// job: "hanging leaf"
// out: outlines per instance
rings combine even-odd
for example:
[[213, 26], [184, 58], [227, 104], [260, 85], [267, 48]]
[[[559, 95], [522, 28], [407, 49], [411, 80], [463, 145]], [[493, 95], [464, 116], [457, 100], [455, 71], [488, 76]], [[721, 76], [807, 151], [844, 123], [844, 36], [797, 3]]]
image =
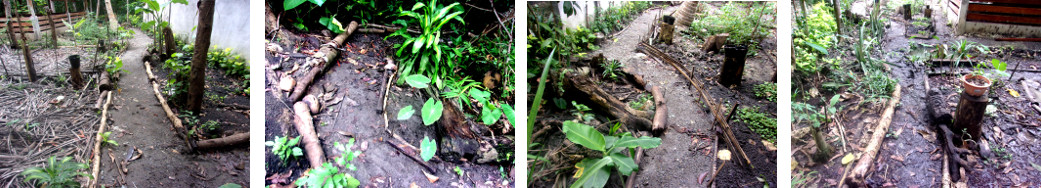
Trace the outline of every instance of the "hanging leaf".
[[610, 176], [610, 169], [605, 167], [612, 165], [614, 161], [609, 157], [603, 157], [605, 158], [595, 159], [587, 158], [577, 164], [576, 167], [580, 167], [581, 171], [576, 173], [577, 176], [581, 176], [569, 187], [574, 188], [599, 188], [605, 185]]
[[[308, 0], [285, 0], [283, 6], [284, 4], [284, 10], [290, 10], [298, 6], [307, 1]], [[150, 3], [149, 2], [149, 7], [154, 10], [159, 8], [152, 8], [152, 4]], [[154, 6], [158, 7], [158, 3]]]
[[424, 124], [428, 126], [439, 120], [442, 115], [443, 107], [443, 103], [440, 101], [432, 99], [434, 98], [429, 98], [423, 106], [421, 115], [423, 120]]
[[425, 161], [429, 161], [434, 155], [436, 153], [437, 147], [436, 143], [431, 139], [428, 137], [424, 136], [424, 138], [421, 143], [420, 150], [421, 148], [421, 158]]
[[514, 126], [515, 128], [515, 117], [514, 110], [511, 106], [507, 104], [503, 104], [502, 107], [501, 106], [503, 112], [510, 124]]
[[609, 156], [614, 162], [615, 166], [622, 175], [626, 175], [626, 176], [630, 175], [633, 171], [637, 169], [638, 167], [633, 158], [626, 156], [625, 156], [620, 153], [613, 153]]
[[397, 118], [397, 120], [405, 120], [409, 118], [413, 115], [415, 111], [411, 105], [409, 105], [399, 110]]

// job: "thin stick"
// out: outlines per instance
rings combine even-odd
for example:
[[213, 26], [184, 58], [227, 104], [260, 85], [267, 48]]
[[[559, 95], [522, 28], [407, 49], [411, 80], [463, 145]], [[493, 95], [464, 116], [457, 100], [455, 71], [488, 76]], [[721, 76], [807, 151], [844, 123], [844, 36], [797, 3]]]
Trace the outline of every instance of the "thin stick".
[[435, 175], [437, 174], [437, 171], [423, 160], [416, 156], [414, 150], [413, 152], [409, 152], [404, 148], [403, 148], [397, 144], [394, 143], [390, 140], [384, 140], [384, 142], [396, 149], [403, 154], [413, 160], [418, 164], [419, 164]]
[[878, 125], [874, 128], [872, 136], [861, 157], [857, 162], [857, 165], [852, 169], [850, 179], [851, 182], [862, 185], [866, 183], [865, 180], [871, 167], [874, 163], [875, 158], [879, 151], [888, 128], [892, 120], [895, 106], [899, 103], [901, 95], [901, 87], [896, 87], [889, 102], [888, 107], [884, 110]]
[[92, 177], [96, 178], [91, 179], [89, 185], [90, 188], [95, 188], [97, 184], [98, 179], [100, 179], [98, 176], [100, 168], [101, 154], [102, 135], [105, 131], [107, 123], [108, 117], [108, 107], [111, 103], [111, 98], [112, 92], [108, 91], [105, 95], [106, 95], [106, 101], [103, 107], [101, 117], [101, 123], [98, 129], [95, 139], [95, 143], [93, 153], [93, 164]]

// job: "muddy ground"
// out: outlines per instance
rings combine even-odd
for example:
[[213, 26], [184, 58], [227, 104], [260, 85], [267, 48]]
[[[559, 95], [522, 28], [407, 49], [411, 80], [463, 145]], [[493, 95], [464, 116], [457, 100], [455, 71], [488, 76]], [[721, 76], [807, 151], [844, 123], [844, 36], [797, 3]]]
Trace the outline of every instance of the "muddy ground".
[[[981, 55], [975, 59], [988, 62], [993, 57], [1009, 63], [1009, 70], [1021, 63], [1012, 77], [1002, 79], [1008, 84], [996, 87], [995, 95], [990, 96], [991, 103], [998, 111], [984, 118], [983, 131], [984, 153], [990, 152], [990, 156], [974, 155], [975, 166], [965, 169], [968, 187], [985, 187], [1036, 186], [1041, 185], [1041, 180], [1033, 177], [1041, 176], [1041, 170], [1031, 166], [1040, 162], [1038, 144], [1041, 131], [1037, 122], [1041, 121], [1041, 112], [1032, 110], [1020, 81], [1029, 80], [1041, 80], [1038, 52], [1041, 43], [1011, 42], [998, 42], [991, 39], [1000, 36], [975, 34], [963, 35], [954, 35], [951, 27], [945, 24], [946, 18], [934, 4], [932, 22], [936, 29], [937, 38], [925, 39], [908, 39], [909, 30], [918, 30], [899, 15], [886, 15], [892, 21], [887, 23], [886, 36], [881, 46], [885, 51], [884, 58], [892, 66], [891, 74], [903, 89], [900, 104], [895, 109], [895, 113], [872, 173], [867, 181], [871, 186], [924, 187], [936, 187], [941, 185], [942, 158], [935, 131], [926, 108], [926, 80], [934, 88], [941, 89], [950, 111], [954, 113], [961, 87], [955, 76], [929, 74], [951, 70], [949, 66], [933, 66], [928, 62], [921, 64], [913, 64], [906, 57], [923, 51], [912, 51], [909, 47], [911, 43], [934, 44], [949, 44], [962, 39], [990, 46], [995, 53]], [[831, 126], [824, 135], [844, 135], [850, 145], [844, 149], [838, 136], [827, 137], [837, 153], [827, 163], [821, 164], [810, 162], [809, 155], [816, 151], [811, 137], [793, 138], [793, 160], [801, 163], [795, 171], [805, 173], [816, 171], [818, 175], [800, 177], [808, 180], [809, 185], [836, 186], [844, 170], [840, 163], [840, 158], [849, 152], [858, 152], [862, 150], [878, 120], [884, 105], [871, 104], [857, 105], [860, 100], [856, 98], [841, 102], [847, 109], [840, 113], [845, 133]], [[1007, 89], [1015, 90], [1024, 96], [1012, 97]], [[957, 68], [955, 72], [968, 72], [970, 68]], [[808, 125], [795, 125], [793, 129], [803, 128]], [[1016, 50], [1009, 50], [1009, 45]]]
[[[312, 84], [308, 92], [315, 95], [326, 94], [331, 100], [319, 113], [314, 114], [315, 126], [327, 158], [331, 159], [345, 153], [335, 149], [334, 142], [345, 143], [351, 138], [356, 139], [353, 151], [361, 151], [361, 155], [352, 161], [358, 170], [349, 172], [365, 186], [386, 187], [407, 187], [413, 184], [423, 187], [433, 186], [438, 187], [460, 186], [465, 187], [513, 187], [512, 159], [484, 164], [472, 162], [428, 162], [436, 170], [435, 175], [441, 179], [431, 183], [423, 173], [424, 168], [384, 141], [393, 139], [396, 134], [417, 148], [425, 135], [431, 138], [437, 137], [436, 126], [424, 126], [418, 114], [404, 121], [395, 120], [398, 109], [410, 105], [417, 109], [421, 108], [427, 96], [420, 91], [407, 86], [391, 85], [387, 98], [388, 127], [384, 127], [383, 97], [388, 78], [394, 71], [383, 68], [388, 64], [387, 58], [393, 58], [393, 44], [401, 42], [394, 39], [384, 40], [384, 34], [356, 34], [349, 37], [334, 65]], [[292, 122], [294, 117], [287, 93], [277, 89], [278, 78], [297, 64], [301, 63], [329, 39], [318, 34], [285, 32], [289, 38], [269, 38], [268, 50], [265, 54], [267, 85], [265, 89], [266, 107], [265, 140], [274, 140], [276, 136], [299, 136]], [[303, 157], [284, 165], [277, 156], [271, 154], [271, 147], [265, 147], [266, 161], [266, 185], [288, 184], [298, 179], [310, 166]], [[492, 130], [494, 137], [483, 137], [495, 145], [501, 156], [512, 155], [513, 147], [513, 134], [502, 135]], [[462, 171], [462, 176], [455, 171], [457, 167]]]
[[[668, 110], [668, 129], [661, 138], [663, 143], [657, 148], [646, 150], [634, 185], [641, 187], [704, 187], [712, 173], [720, 163], [715, 157], [717, 148], [727, 148], [725, 143], [717, 142], [717, 137], [712, 132], [715, 122], [695, 90], [673, 67], [637, 51], [636, 46], [650, 28], [654, 18], [658, 16], [660, 9], [649, 9], [636, 18], [619, 33], [613, 34], [601, 44], [602, 48], [589, 54], [602, 54], [609, 60], [618, 60], [634, 74], [642, 76], [646, 80], [648, 87], [655, 85], [661, 87]], [[683, 67], [697, 79], [702, 79], [710, 95], [729, 104], [739, 103], [744, 106], [760, 106], [760, 111], [776, 118], [776, 103], [756, 98], [752, 93], [753, 84], [773, 82], [776, 68], [775, 36], [770, 36], [760, 44], [763, 50], [753, 57], [748, 57], [741, 86], [732, 89], [721, 86], [715, 82], [724, 55], [702, 53], [700, 44], [678, 32], [672, 46], [659, 44], [655, 46], [681, 62]], [[725, 166], [716, 179], [717, 187], [763, 187], [763, 183], [776, 187], [776, 148], [765, 144], [756, 133], [750, 131], [745, 124], [731, 121], [734, 132], [756, 169], [745, 169], [732, 161]], [[563, 142], [565, 135], [552, 131], [546, 136], [536, 135], [537, 141], [546, 145], [541, 150], [547, 151], [570, 150], [581, 147]], [[540, 113], [539, 122], [560, 121], [574, 119], [570, 112], [555, 109], [550, 98], [544, 98], [550, 101], [543, 107], [549, 111]], [[537, 186], [551, 186], [556, 178], [570, 178], [574, 170], [567, 169], [546, 181], [540, 180], [530, 183]], [[626, 92], [610, 92], [614, 86], [607, 84], [603, 88], [625, 102], [635, 101], [635, 96]], [[606, 187], [619, 187], [624, 185], [624, 181], [614, 174]], [[611, 127], [594, 123], [603, 133]], [[663, 9], [665, 13], [677, 10], [677, 5]], [[554, 124], [543, 124], [539, 126], [551, 126]], [[602, 122], [606, 122], [604, 117], [600, 117]], [[761, 177], [765, 183], [756, 178]]]

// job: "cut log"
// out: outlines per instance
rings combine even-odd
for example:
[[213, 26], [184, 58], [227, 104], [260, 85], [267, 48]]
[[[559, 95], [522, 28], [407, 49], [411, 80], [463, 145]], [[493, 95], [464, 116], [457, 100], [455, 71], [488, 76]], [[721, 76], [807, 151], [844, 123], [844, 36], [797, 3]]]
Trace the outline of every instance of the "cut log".
[[971, 96], [964, 92], [962, 92], [957, 107], [953, 127], [955, 131], [959, 131], [967, 130], [968, 133], [972, 140], [979, 141], [981, 136], [982, 127], [981, 124], [985, 114], [986, 108], [989, 103], [989, 100], [985, 94], [977, 97]]
[[589, 100], [590, 104], [586, 104], [593, 109], [604, 112], [617, 119], [625, 125], [634, 125], [641, 130], [652, 130], [653, 126], [650, 120], [653, 116], [650, 112], [640, 111], [633, 109], [597, 86], [588, 76], [581, 75], [576, 71], [572, 71], [567, 73], [568, 74], [564, 80], [564, 86], [568, 93], [575, 93], [574, 98], [578, 99]]
[[236, 145], [249, 142], [249, 132], [245, 133], [237, 133], [230, 136], [220, 138], [203, 140], [199, 141], [197, 149], [202, 150], [206, 150], [224, 147]]
[[78, 55], [71, 55], [68, 57], [70, 65], [69, 72], [71, 79], [73, 88], [79, 88], [83, 86], [84, 86], [83, 81], [82, 74], [80, 68], [80, 56]]
[[702, 47], [702, 50], [706, 52], [718, 52], [723, 46], [729, 35], [728, 33], [721, 33], [723, 34], [719, 34], [712, 36], [710, 36], [705, 42]]
[[[92, 161], [93, 163], [92, 177], [98, 177], [100, 170], [101, 153], [102, 135], [105, 131], [107, 125], [108, 117], [108, 107], [111, 103], [111, 98], [112, 92], [105, 92], [106, 102], [102, 108], [101, 117], [101, 123], [98, 129], [94, 144]], [[89, 187], [93, 188], [97, 186], [99, 178], [91, 178], [89, 182]]]
[[873, 129], [873, 133], [868, 144], [864, 149], [859, 160], [853, 168], [847, 181], [855, 185], [867, 186], [866, 178], [869, 174], [869, 171], [875, 163], [875, 160], [881, 147], [883, 139], [888, 132], [888, 128], [892, 120], [896, 105], [899, 103], [901, 95], [901, 87], [897, 86], [893, 92], [887, 107], [883, 112], [878, 126]]
[[313, 120], [309, 108], [302, 102], [296, 102], [293, 106], [295, 117], [293, 122], [301, 138], [301, 143], [306, 151], [308, 160], [311, 167], [319, 167], [325, 160], [325, 155], [313, 124]]
[[101, 71], [100, 75], [99, 73], [99, 78], [98, 87], [100, 91], [110, 91], [114, 89], [115, 87], [114, 83], [111, 81], [109, 73], [106, 71]]
[[652, 128], [651, 130], [654, 136], [657, 137], [661, 136], [666, 130], [667, 124], [667, 119], [668, 113], [663, 94], [658, 86], [651, 86], [650, 91], [654, 99], [655, 105], [655, 113], [652, 120]]
[[742, 45], [738, 46], [733, 45], [729, 45], [724, 47], [725, 55], [724, 61], [719, 73], [718, 83], [724, 86], [729, 87], [735, 86], [740, 84], [743, 74], [745, 64], [745, 60], [748, 49], [747, 47]]
[[182, 122], [172, 110], [169, 106], [166, 100], [162, 96], [159, 90], [159, 85], [157, 80], [151, 70], [150, 62], [144, 61], [145, 71], [151, 84], [155, 95], [160, 104], [163, 109], [166, 116], [170, 121], [176, 133], [185, 141], [185, 145], [187, 146], [189, 151], [194, 151], [196, 144], [189, 136], [186, 128], [184, 127]]
[[358, 22], [352, 21], [347, 27], [344, 32], [338, 35], [331, 41], [323, 46], [316, 55], [320, 55], [322, 56], [314, 61], [317, 61], [316, 66], [311, 68], [302, 78], [297, 79], [297, 83], [290, 98], [293, 101], [298, 101], [304, 96], [308, 88], [318, 75], [324, 72], [334, 63], [339, 53], [339, 48], [346, 40], [358, 27]]

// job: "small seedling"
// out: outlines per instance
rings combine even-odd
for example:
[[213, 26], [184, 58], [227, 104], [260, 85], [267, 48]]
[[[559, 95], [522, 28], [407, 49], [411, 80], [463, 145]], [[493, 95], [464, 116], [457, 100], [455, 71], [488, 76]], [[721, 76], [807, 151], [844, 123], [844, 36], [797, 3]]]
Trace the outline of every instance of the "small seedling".
[[114, 146], [118, 146], [119, 144], [115, 141], [110, 139], [111, 132], [105, 132], [101, 134], [102, 138], [102, 143], [110, 144]]
[[302, 137], [298, 137], [293, 139], [289, 139], [286, 137], [279, 137], [277, 135], [274, 141], [266, 141], [264, 145], [273, 147], [272, 149], [272, 153], [279, 157], [284, 163], [288, 163], [289, 159], [302, 156], [303, 154], [303, 150], [297, 146], [301, 138]]

